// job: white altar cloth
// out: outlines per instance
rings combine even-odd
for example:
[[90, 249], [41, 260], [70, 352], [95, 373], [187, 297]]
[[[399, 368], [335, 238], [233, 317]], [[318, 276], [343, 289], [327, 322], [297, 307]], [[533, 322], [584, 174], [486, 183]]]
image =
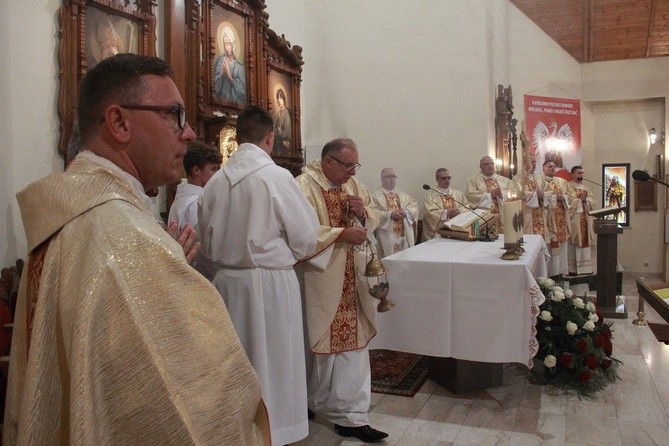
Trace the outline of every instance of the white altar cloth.
[[474, 242], [437, 238], [384, 258], [390, 289], [388, 298], [394, 300], [397, 305], [392, 311], [377, 314], [377, 334], [370, 344], [371, 349], [388, 349], [434, 356], [493, 363], [516, 362], [530, 366], [538, 348], [535, 326], [539, 308], [545, 299], [534, 277], [546, 276], [549, 253], [542, 237], [538, 235], [524, 235], [524, 253], [518, 261], [501, 260], [503, 237], [494, 242]]

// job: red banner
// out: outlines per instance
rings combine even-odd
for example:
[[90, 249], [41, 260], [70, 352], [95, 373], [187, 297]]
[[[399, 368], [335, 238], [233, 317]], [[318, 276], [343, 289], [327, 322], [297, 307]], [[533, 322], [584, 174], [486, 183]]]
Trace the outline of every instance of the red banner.
[[582, 156], [581, 149], [580, 101], [578, 100], [524, 95], [526, 124], [525, 129], [528, 145], [528, 153], [536, 155], [537, 161], [535, 174], [543, 175], [543, 165], [545, 161], [554, 161], [557, 169], [556, 175], [571, 181], [570, 171], [573, 166], [581, 165]]

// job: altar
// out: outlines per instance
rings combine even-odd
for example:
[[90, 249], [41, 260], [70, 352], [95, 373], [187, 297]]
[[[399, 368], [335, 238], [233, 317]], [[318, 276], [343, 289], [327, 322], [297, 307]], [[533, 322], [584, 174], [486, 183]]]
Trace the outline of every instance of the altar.
[[534, 277], [546, 276], [549, 254], [542, 237], [537, 235], [524, 235], [524, 254], [517, 260], [501, 260], [503, 237], [494, 242], [474, 242], [437, 238], [384, 258], [390, 286], [389, 298], [397, 303], [392, 311], [377, 314], [377, 334], [370, 344], [370, 349], [389, 349], [438, 357], [486, 363], [520, 363], [530, 366], [538, 348], [535, 329], [539, 308], [545, 299]]

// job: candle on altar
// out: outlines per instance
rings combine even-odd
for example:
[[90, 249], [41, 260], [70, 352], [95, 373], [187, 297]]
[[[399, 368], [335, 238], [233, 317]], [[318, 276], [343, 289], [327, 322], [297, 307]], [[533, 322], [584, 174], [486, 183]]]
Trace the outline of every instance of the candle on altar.
[[518, 234], [513, 224], [515, 214], [517, 208], [516, 203], [520, 203], [517, 199], [516, 201], [504, 201], [503, 206], [503, 224], [504, 246], [516, 244], [518, 241]]

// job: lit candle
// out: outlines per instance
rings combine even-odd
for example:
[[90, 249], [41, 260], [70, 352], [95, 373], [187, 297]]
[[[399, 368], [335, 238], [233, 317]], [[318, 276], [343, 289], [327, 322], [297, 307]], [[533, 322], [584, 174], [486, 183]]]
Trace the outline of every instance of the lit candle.
[[514, 227], [513, 222], [517, 207], [518, 200], [514, 201], [504, 201], [503, 206], [503, 224], [504, 246], [516, 244], [518, 240], [518, 235], [516, 230]]

